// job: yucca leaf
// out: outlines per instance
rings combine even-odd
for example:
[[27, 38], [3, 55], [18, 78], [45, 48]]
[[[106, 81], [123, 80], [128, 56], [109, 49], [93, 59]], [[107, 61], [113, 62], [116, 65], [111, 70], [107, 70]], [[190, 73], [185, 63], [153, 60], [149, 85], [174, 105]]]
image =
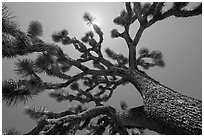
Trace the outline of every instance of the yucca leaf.
[[94, 35], [93, 31], [90, 31], [86, 33], [85, 36], [93, 38], [94, 36]]
[[155, 60], [155, 64], [160, 67], [164, 67], [165, 66], [165, 62], [162, 60]]
[[142, 48], [139, 50], [139, 54], [142, 55], [146, 55], [150, 52], [149, 51], [147, 48]]
[[63, 37], [60, 33], [61, 32], [54, 32], [52, 35], [52, 40], [55, 42], [60, 42], [61, 41]]
[[162, 57], [162, 52], [158, 51], [154, 50], [156, 51], [152, 51], [150, 54], [150, 55], [153, 59], [158, 60], [162, 59], [163, 55]]
[[94, 19], [90, 13], [89, 12], [85, 12], [83, 15], [83, 18], [85, 22], [92, 23]]
[[7, 80], [2, 83], [2, 98], [3, 100], [8, 106], [15, 105], [20, 102], [24, 102], [24, 103], [28, 101], [28, 99], [31, 99], [32, 97], [30, 90], [25, 86], [24, 81], [22, 84], [22, 81], [16, 82], [12, 80]]
[[52, 92], [48, 94], [50, 95], [49, 96], [56, 99], [57, 102], [62, 102], [64, 98], [65, 97], [61, 95], [61, 94], [53, 92]]
[[65, 37], [69, 34], [68, 30], [64, 29], [61, 31], [61, 36], [64, 37]]
[[120, 17], [116, 17], [113, 21], [115, 24], [119, 25], [124, 26], [125, 22], [125, 21], [122, 17], [118, 16]]
[[71, 84], [70, 87], [72, 90], [77, 90], [79, 88], [79, 84], [76, 82], [75, 82]]
[[40, 54], [35, 61], [35, 66], [38, 70], [39, 68], [39, 72], [40, 70], [41, 72], [46, 70], [52, 63], [54, 63], [52, 56], [53, 55], [51, 55], [47, 53], [48, 54], [43, 53], [45, 54]]
[[105, 51], [109, 58], [112, 58], [110, 59], [116, 60], [117, 58], [117, 56], [115, 52], [108, 48], [105, 50]]
[[89, 38], [86, 36], [82, 37], [81, 40], [85, 43], [89, 42]]
[[119, 33], [117, 29], [113, 29], [111, 32], [111, 37], [113, 38], [117, 38], [119, 35]]
[[48, 111], [47, 110], [45, 107], [37, 107], [39, 108], [32, 106], [28, 107], [28, 105], [25, 109], [24, 113], [30, 116], [30, 118], [35, 119], [33, 120], [37, 120], [41, 118], [47, 114], [50, 112]]
[[34, 37], [38, 36], [42, 36], [43, 32], [42, 28], [42, 24], [38, 21], [32, 21], [29, 25], [28, 30], [29, 31], [27, 31], [30, 36]]
[[29, 59], [21, 59], [23, 60], [18, 60], [18, 62], [16, 62], [16, 67], [18, 68], [15, 69], [16, 73], [23, 76], [24, 77], [32, 76], [35, 72], [34, 69], [34, 63], [35, 65], [34, 61], [33, 61]]
[[93, 47], [95, 47], [97, 43], [95, 39], [93, 38], [89, 40], [89, 45]]
[[68, 37], [66, 37], [63, 39], [62, 40], [62, 44], [65, 45], [71, 44], [71, 40], [70, 37], [66, 36]]
[[14, 16], [12, 16], [9, 8], [6, 4], [3, 4], [2, 7], [2, 34], [5, 33], [15, 37], [20, 35], [21, 32], [18, 26], [15, 21], [13, 21]]

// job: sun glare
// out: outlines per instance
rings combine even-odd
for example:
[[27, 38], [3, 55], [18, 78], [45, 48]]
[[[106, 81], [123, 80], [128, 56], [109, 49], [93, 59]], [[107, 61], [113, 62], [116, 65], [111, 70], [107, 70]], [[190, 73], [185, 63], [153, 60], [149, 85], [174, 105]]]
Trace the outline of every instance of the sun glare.
[[99, 26], [100, 25], [98, 21], [95, 20], [91, 23], [94, 24], [95, 24]]
[[93, 15], [94, 19], [92, 23], [97, 25], [100, 26], [102, 25], [100, 20], [100, 16], [96, 15]]

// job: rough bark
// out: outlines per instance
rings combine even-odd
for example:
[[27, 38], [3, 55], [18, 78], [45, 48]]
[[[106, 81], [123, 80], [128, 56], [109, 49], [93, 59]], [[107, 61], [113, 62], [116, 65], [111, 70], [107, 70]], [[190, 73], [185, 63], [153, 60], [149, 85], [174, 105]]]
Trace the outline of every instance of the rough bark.
[[142, 127], [148, 128], [162, 134], [202, 134], [202, 101], [194, 99], [194, 98], [183, 95], [161, 84], [145, 74], [134, 70], [126, 71], [127, 77], [131, 83], [135, 86], [140, 93], [143, 99], [144, 107], [135, 108], [127, 111], [129, 112], [123, 112], [123, 117], [120, 117], [123, 123], [131, 126]]

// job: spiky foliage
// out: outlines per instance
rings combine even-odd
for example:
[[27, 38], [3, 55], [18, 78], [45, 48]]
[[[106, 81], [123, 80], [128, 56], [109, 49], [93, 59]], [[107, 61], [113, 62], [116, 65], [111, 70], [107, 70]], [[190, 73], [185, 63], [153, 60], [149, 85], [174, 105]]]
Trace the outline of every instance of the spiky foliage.
[[115, 24], [123, 26], [125, 25], [127, 17], [127, 12], [124, 10], [122, 10], [119, 17], [116, 17], [113, 21]]
[[88, 37], [93, 38], [94, 37], [94, 33], [91, 31], [87, 32], [85, 35]]
[[40, 22], [38, 21], [32, 21], [29, 26], [28, 29], [28, 31], [27, 31], [30, 36], [32, 37], [41, 36], [43, 33], [42, 26]]
[[[139, 65], [143, 67], [145, 69], [150, 69], [148, 68], [156, 66], [163, 67], [165, 66], [165, 62], [163, 60], [163, 56], [161, 52], [160, 51], [156, 51], [156, 50], [151, 52], [151, 54], [147, 48], [141, 48], [139, 52], [139, 56], [140, 55], [137, 60], [137, 65]], [[148, 62], [144, 60], [148, 58], [152, 60], [152, 62]]]
[[92, 22], [93, 22], [95, 18], [88, 12], [85, 12], [83, 16], [84, 21], [88, 23], [86, 24], [92, 24]]
[[2, 7], [2, 47], [3, 47], [2, 49], [3, 57], [15, 57], [15, 44], [17, 40], [16, 39], [20, 37], [22, 33], [21, 32], [18, 26], [14, 20], [13, 21], [14, 17], [9, 10], [9, 7], [5, 4], [3, 4]]
[[10, 35], [15, 37], [16, 35], [20, 35], [20, 31], [18, 27], [18, 26], [14, 20], [13, 22], [13, 18], [16, 16], [12, 16], [11, 11], [10, 13], [9, 7], [5, 4], [3, 4], [2, 7], [2, 33], [4, 38], [6, 34], [7, 35]]
[[117, 66], [121, 66], [121, 67], [126, 65], [128, 63], [128, 59], [125, 57], [123, 56], [125, 55], [119, 54], [118, 54], [108, 48], [105, 50], [105, 51], [109, 58], [113, 59], [111, 60], [116, 60], [117, 62]]
[[2, 100], [9, 106], [15, 105], [19, 103], [19, 102], [23, 102], [25, 103], [30, 99], [32, 98], [30, 90], [26, 88], [26, 87], [23, 83], [22, 85], [22, 81], [16, 82], [12, 80], [7, 80], [2, 83]]
[[46, 71], [47, 68], [53, 63], [54, 63], [54, 62], [52, 57], [53, 56], [48, 53], [43, 53], [45, 54], [40, 54], [35, 61], [35, 65], [38, 69], [40, 72], [45, 71]]
[[3, 81], [2, 86], [2, 98], [5, 103], [9, 106], [17, 105], [17, 104], [21, 102], [26, 103], [35, 96], [39, 94], [37, 93], [43, 92], [44, 90], [40, 79], [35, 77], [30, 77], [29, 79], [23, 80], [24, 79], [16, 81], [15, 81], [11, 79]]
[[117, 29], [113, 29], [111, 32], [111, 36], [112, 38], [116, 38], [119, 37], [120, 34], [119, 33]]
[[39, 108], [32, 106], [28, 106], [26, 107], [25, 108], [25, 112], [24, 110], [25, 114], [26, 114], [30, 116], [30, 118], [31, 118], [38, 121], [48, 114], [49, 114], [49, 111], [44, 107], [37, 107]]
[[146, 48], [141, 48], [139, 52], [140, 55], [142, 55], [146, 56], [149, 52], [150, 51]]
[[28, 33], [26, 33], [20, 30], [18, 26], [14, 20], [14, 16], [12, 16], [7, 5], [3, 4], [2, 11], [2, 46], [3, 46], [2, 50], [2, 54], [3, 58], [12, 58], [18, 56], [26, 55], [29, 53], [31, 53], [41, 51], [43, 50], [42, 46], [36, 44], [42, 43], [42, 40], [33, 36], [40, 36], [42, 33], [42, 25], [37, 21], [32, 21], [28, 29]]
[[69, 32], [65, 29], [62, 30], [58, 32], [53, 33], [52, 36], [52, 40], [55, 42], [63, 42], [61, 43], [65, 45], [70, 44], [70, 40], [71, 40], [68, 36]]
[[27, 77], [31, 76], [35, 74], [34, 65], [35, 64], [34, 61], [33, 61], [29, 59], [25, 59], [21, 60], [18, 60], [18, 62], [16, 62], [16, 67], [18, 68], [15, 69], [16, 73], [23, 76], [23, 77]]
[[72, 90], [76, 90], [80, 87], [79, 86], [77, 82], [73, 83], [72, 83], [70, 87]]

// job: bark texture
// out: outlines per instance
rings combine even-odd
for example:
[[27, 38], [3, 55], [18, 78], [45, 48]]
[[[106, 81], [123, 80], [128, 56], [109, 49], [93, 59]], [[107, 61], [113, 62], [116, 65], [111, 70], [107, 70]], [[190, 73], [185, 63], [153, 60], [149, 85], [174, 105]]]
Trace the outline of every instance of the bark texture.
[[[132, 119], [132, 125], [135, 118], [136, 126], [143, 126], [158, 132], [162, 134], [202, 134], [202, 101], [194, 99], [194, 98], [183, 95], [161, 84], [145, 74], [134, 70], [126, 71], [127, 77], [130, 81], [137, 89], [140, 93], [143, 99], [144, 107], [132, 109], [128, 112], [124, 113], [123, 112], [124, 117], [128, 117]], [[138, 118], [140, 117], [142, 119], [138, 124]]]

